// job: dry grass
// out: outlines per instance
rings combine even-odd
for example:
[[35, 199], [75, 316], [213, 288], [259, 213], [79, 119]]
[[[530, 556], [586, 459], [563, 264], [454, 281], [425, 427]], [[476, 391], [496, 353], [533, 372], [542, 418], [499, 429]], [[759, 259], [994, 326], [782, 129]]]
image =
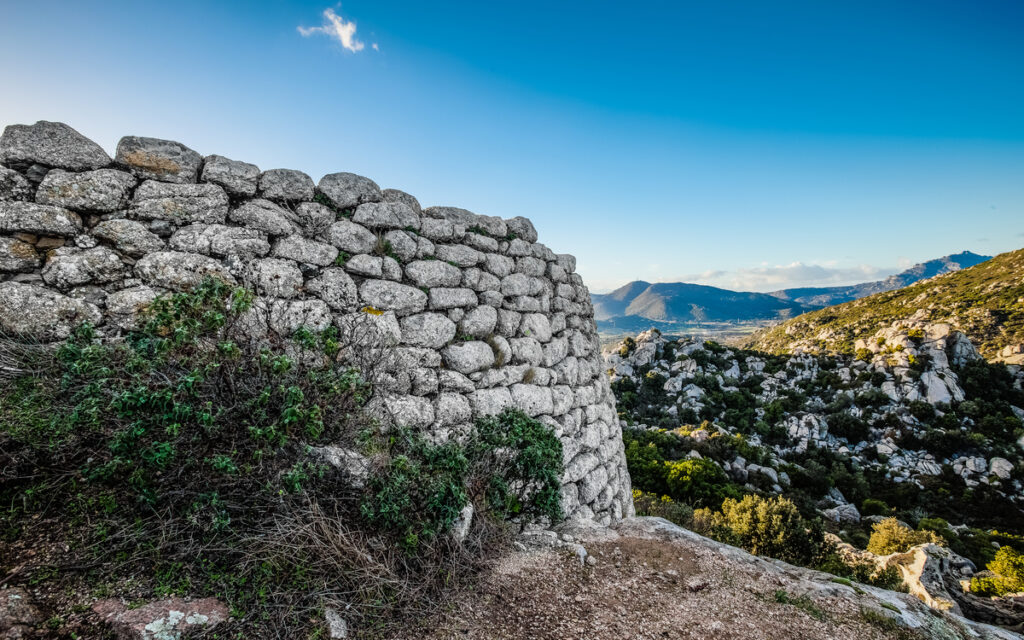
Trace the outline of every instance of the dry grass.
[[11, 380], [28, 376], [39, 377], [52, 370], [53, 364], [52, 354], [54, 350], [53, 346], [36, 340], [30, 337], [5, 334], [0, 333], [0, 381]]

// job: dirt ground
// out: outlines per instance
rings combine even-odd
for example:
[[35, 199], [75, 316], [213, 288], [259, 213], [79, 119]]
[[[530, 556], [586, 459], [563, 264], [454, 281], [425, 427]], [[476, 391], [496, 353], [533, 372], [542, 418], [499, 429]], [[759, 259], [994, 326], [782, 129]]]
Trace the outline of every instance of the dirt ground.
[[[970, 634], [959, 622], [946, 626], [953, 632], [910, 630], [872, 593], [816, 572], [762, 559], [689, 533], [690, 539], [651, 537], [649, 527], [634, 527], [635, 532], [622, 528], [595, 539], [581, 539], [589, 555], [583, 564], [570, 543], [563, 548], [543, 548], [505, 552], [468, 585], [456, 590], [437, 613], [415, 620], [391, 620], [394, 630], [349, 628], [353, 637], [393, 640], [657, 640], [664, 639], [707, 640], [961, 640], [996, 636]], [[34, 637], [73, 637], [97, 640], [113, 635], [84, 611], [66, 619], [60, 634], [40, 629]], [[37, 600], [79, 602], [90, 593], [87, 586], [41, 597], [46, 581], [31, 589]], [[903, 597], [924, 610], [924, 619], [943, 617], [909, 596], [884, 591], [892, 603]], [[18, 548], [23, 560], [46, 562], [36, 549]], [[216, 628], [201, 637], [225, 637]]]
[[636, 640], [673, 638], [720, 640], [799, 639], [806, 640], [907, 638], [875, 627], [863, 618], [860, 608], [845, 598], [815, 598], [797, 605], [778, 602], [780, 589], [796, 599], [800, 593], [788, 591], [784, 579], [746, 570], [707, 550], [695, 551], [662, 541], [623, 537], [617, 541], [586, 545], [594, 562], [582, 567], [579, 558], [566, 551], [542, 551], [512, 554], [485, 575], [474, 592], [463, 593], [446, 614], [439, 614], [437, 620], [424, 621], [424, 633], [414, 637], [431, 639]]

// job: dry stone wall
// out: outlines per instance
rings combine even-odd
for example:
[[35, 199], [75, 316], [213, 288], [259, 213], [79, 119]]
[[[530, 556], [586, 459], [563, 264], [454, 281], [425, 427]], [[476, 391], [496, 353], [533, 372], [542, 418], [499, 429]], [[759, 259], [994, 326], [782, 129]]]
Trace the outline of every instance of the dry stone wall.
[[190, 288], [209, 276], [254, 287], [270, 328], [286, 336], [303, 325], [317, 331], [334, 325], [351, 335], [354, 327], [372, 327], [362, 345], [368, 352], [388, 348], [392, 356], [378, 361], [378, 387], [370, 407], [384, 418], [426, 430], [439, 440], [469, 429], [474, 418], [516, 407], [554, 427], [566, 452], [563, 503], [568, 516], [605, 522], [633, 514], [630, 486], [613, 397], [603, 368], [590, 297], [571, 255], [554, 253], [541, 243], [529, 219], [482, 216], [454, 207], [421, 207], [415, 197], [351, 173], [332, 173], [315, 182], [299, 170], [260, 168], [213, 154], [205, 157], [178, 142], [131, 136], [121, 139], [113, 159], [98, 145], [61, 122], [8, 126], [0, 138], [0, 330], [58, 342], [85, 320], [99, 327], [101, 334], [112, 338], [133, 328], [142, 309], [158, 295]]

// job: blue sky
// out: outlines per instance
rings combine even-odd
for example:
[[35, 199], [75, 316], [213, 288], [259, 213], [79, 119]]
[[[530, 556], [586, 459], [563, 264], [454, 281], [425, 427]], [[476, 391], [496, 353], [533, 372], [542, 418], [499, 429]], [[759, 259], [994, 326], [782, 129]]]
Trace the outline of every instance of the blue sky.
[[449, 204], [500, 217], [529, 216], [553, 250], [577, 254], [580, 271], [595, 292], [633, 280], [687, 281], [752, 290], [854, 282], [883, 276], [909, 264], [963, 250], [994, 254], [1024, 246], [1024, 37], [1024, 4], [1015, 0], [808, 1], [436, 3], [352, 0], [339, 5], [320, 2], [7, 2], [0, 29], [0, 124], [64, 120], [112, 151], [120, 135], [146, 135], [180, 140], [204, 154], [216, 153], [270, 167], [300, 168], [316, 178], [333, 171], [353, 171], [415, 194], [424, 205]]

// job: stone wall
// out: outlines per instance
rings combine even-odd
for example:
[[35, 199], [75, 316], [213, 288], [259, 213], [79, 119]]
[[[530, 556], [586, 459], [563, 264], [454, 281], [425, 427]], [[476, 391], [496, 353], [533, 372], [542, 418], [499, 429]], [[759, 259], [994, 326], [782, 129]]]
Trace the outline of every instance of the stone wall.
[[178, 142], [131, 136], [120, 139], [113, 161], [101, 147], [60, 122], [8, 126], [0, 139], [0, 330], [58, 342], [83, 320], [96, 325], [111, 338], [134, 328], [139, 311], [161, 293], [188, 289], [209, 275], [255, 288], [269, 327], [286, 336], [302, 325], [315, 329], [372, 325], [376, 339], [367, 349], [387, 345], [392, 352], [371, 406], [383, 416], [428, 431], [438, 440], [468, 428], [474, 418], [515, 406], [553, 426], [565, 449], [564, 505], [567, 515], [606, 522], [633, 513], [630, 486], [613, 397], [603, 368], [589, 294], [570, 254], [556, 254], [540, 242], [529, 219], [482, 216], [455, 207], [422, 207], [413, 196], [350, 173], [327, 174], [317, 183], [298, 170], [260, 168], [216, 155], [203, 156]]

